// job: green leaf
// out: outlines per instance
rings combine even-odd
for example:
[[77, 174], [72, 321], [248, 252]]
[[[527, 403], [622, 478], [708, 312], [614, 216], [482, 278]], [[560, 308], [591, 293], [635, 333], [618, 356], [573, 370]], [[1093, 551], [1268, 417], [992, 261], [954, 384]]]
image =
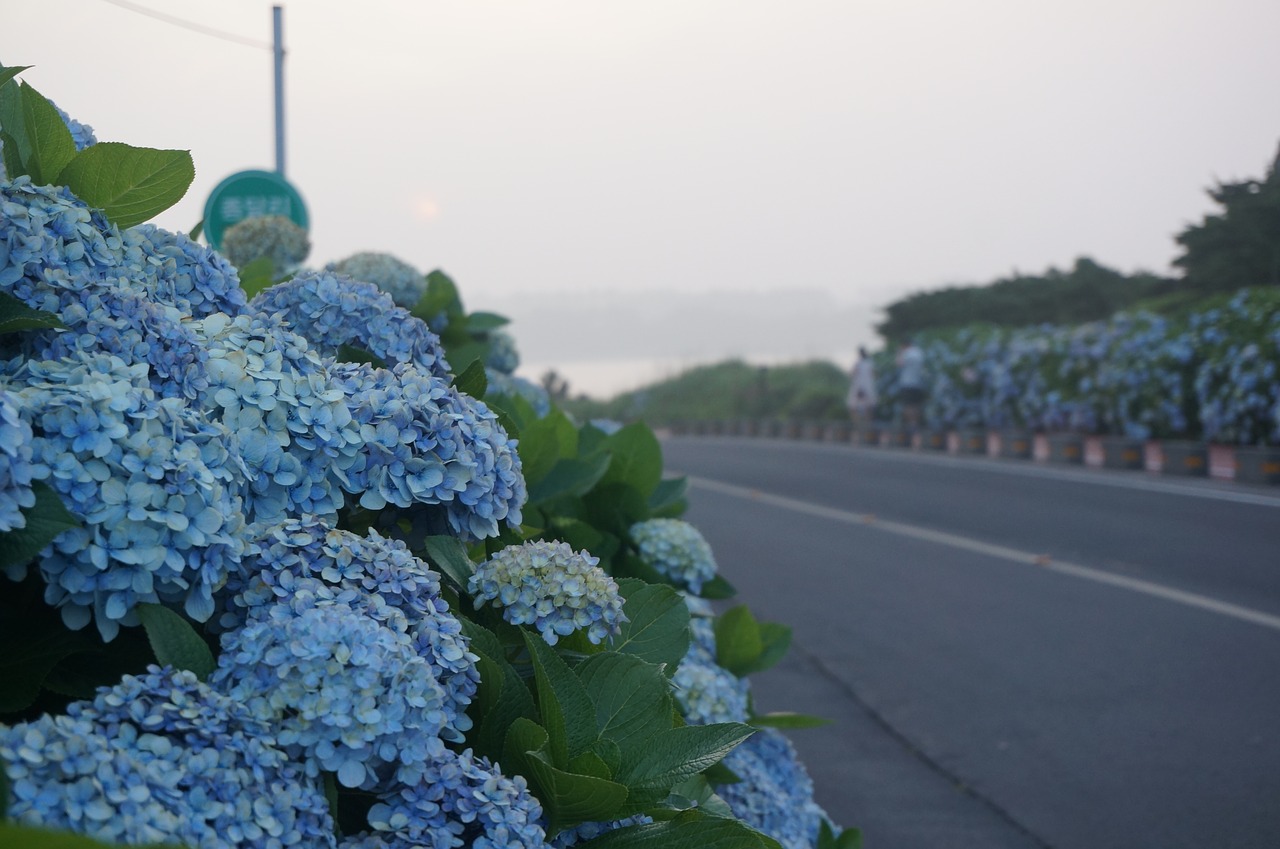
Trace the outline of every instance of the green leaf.
[[560, 459], [572, 457], [576, 452], [578, 437], [577, 431], [564, 413], [556, 408], [543, 418], [530, 421], [522, 426], [518, 448], [527, 485], [531, 487], [541, 482], [551, 471]]
[[194, 178], [194, 166], [189, 151], [139, 148], [116, 142], [100, 142], [77, 153], [60, 173], [58, 180], [89, 205], [101, 209], [110, 220], [122, 229], [142, 223], [167, 209], [183, 197]]
[[55, 314], [31, 308], [16, 298], [6, 293], [0, 292], [0, 333], [7, 333], [35, 329], [61, 328], [66, 327]]
[[[250, 299], [259, 293], [275, 284], [275, 268], [274, 263], [270, 257], [264, 256], [253, 259], [237, 270], [241, 288]], [[353, 360], [358, 362], [363, 360]]]
[[[347, 344], [339, 345], [336, 357], [337, 362], [348, 363], [363, 363], [372, 365], [378, 368], [385, 368], [386, 364], [380, 357], [362, 348]], [[259, 260], [254, 260], [255, 264]]]
[[27, 563], [36, 556], [55, 538], [63, 532], [81, 525], [80, 520], [67, 510], [57, 492], [43, 482], [33, 482], [32, 487], [35, 498], [35, 505], [22, 511], [26, 523], [25, 527], [0, 534], [0, 568]]
[[159, 664], [193, 672], [201, 680], [205, 680], [214, 671], [216, 664], [208, 645], [197, 633], [187, 620], [175, 612], [161, 605], [153, 603], [143, 603], [136, 607]]
[[577, 844], [578, 849], [769, 849], [768, 839], [738, 820], [714, 816], [698, 810], [681, 812], [673, 819], [617, 829], [590, 840]]
[[692, 725], [673, 728], [651, 738], [634, 759], [625, 760], [615, 779], [629, 788], [628, 806], [638, 810], [663, 800], [676, 784], [718, 762], [735, 747], [756, 731], [749, 726], [737, 723], [718, 723], [706, 725]]
[[775, 623], [759, 623], [763, 649], [755, 664], [749, 671], [753, 673], [772, 667], [781, 660], [789, 649], [792, 637], [792, 631], [790, 627]]
[[483, 333], [504, 326], [511, 321], [507, 318], [495, 313], [481, 311], [470, 313], [467, 318], [468, 329], [474, 332]]
[[596, 712], [591, 698], [583, 684], [560, 656], [538, 636], [527, 631], [521, 631], [533, 663], [539, 710], [545, 728], [549, 736], [550, 752], [553, 764], [561, 768], [589, 748], [599, 736], [596, 723]]
[[592, 726], [598, 729], [601, 737], [611, 740], [618, 746], [623, 770], [627, 761], [634, 761], [654, 738], [672, 728], [673, 704], [669, 683], [660, 666], [644, 662], [636, 657], [608, 652], [589, 657], [575, 669], [596, 710]]
[[593, 750], [588, 750], [570, 761], [568, 771], [573, 773], [606, 779], [612, 779], [613, 773], [608, 764], [597, 754]]
[[682, 477], [663, 479], [657, 484], [649, 498], [648, 505], [650, 510], [656, 513], [681, 503], [684, 501], [688, 485], [688, 478]]
[[501, 642], [493, 633], [464, 617], [459, 616], [465, 635], [471, 640], [471, 649], [480, 659], [477, 664], [482, 679], [468, 712], [476, 725], [467, 736], [469, 744], [479, 753], [495, 760], [501, 759], [508, 729], [516, 719], [523, 717], [535, 722], [538, 716], [533, 697], [525, 682], [505, 658]]
[[62, 660], [72, 654], [94, 648], [95, 644], [92, 638], [84, 632], [75, 632], [60, 628], [41, 628], [33, 632], [24, 626], [25, 622], [9, 620], [0, 625], [0, 635], [6, 648], [0, 659], [0, 714], [17, 712], [30, 706], [35, 700], [47, 675]]
[[[5, 822], [0, 824], [0, 849], [118, 849], [118, 844], [104, 842], [71, 832], [17, 824]], [[153, 843], [139, 846], [134, 849], [182, 849], [176, 844], [172, 843], [162, 844]]]
[[7, 814], [9, 802], [9, 783], [6, 771], [0, 767], [0, 822], [7, 818]]
[[545, 754], [548, 742], [547, 731], [526, 719], [515, 721], [508, 733], [503, 764], [514, 764], [513, 771], [529, 779], [542, 803], [547, 820], [547, 837], [552, 837], [561, 830], [588, 821], [614, 820], [628, 797], [627, 787], [610, 780], [560, 769], [547, 762]]
[[640, 491], [630, 484], [618, 482], [601, 482], [591, 490], [585, 498], [588, 519], [599, 528], [625, 538], [635, 523], [649, 518], [649, 512], [644, 497]]
[[452, 385], [460, 392], [477, 399], [484, 398], [488, 383], [484, 365], [480, 360], [472, 360], [463, 372], [455, 376], [452, 381]]
[[836, 832], [824, 816], [820, 821], [818, 838], [814, 849], [862, 849], [862, 836], [859, 829], [851, 828]]
[[568, 544], [576, 551], [587, 551], [600, 558], [605, 546], [606, 537], [592, 525], [577, 519], [569, 519], [557, 516], [553, 518], [545, 535], [547, 539], [562, 541]]
[[4, 85], [23, 71], [28, 69], [33, 66], [20, 66], [8, 67], [0, 66], [0, 86]]
[[192, 227], [188, 234], [188, 238], [192, 241], [198, 241], [202, 234], [204, 229], [205, 223], [204, 219], [202, 219], [193, 227]]
[[612, 462], [602, 482], [608, 484], [624, 484], [634, 487], [647, 502], [655, 490], [661, 478], [662, 470], [662, 457], [660, 444], [648, 426], [641, 422], [636, 422], [624, 427], [608, 437], [606, 448], [612, 455]]
[[529, 487], [529, 503], [536, 504], [568, 495], [580, 496], [591, 490], [600, 480], [609, 468], [611, 457], [608, 453], [596, 455], [588, 459], [568, 458], [559, 460], [545, 478], [536, 485]]
[[650, 663], [666, 666], [668, 675], [672, 674], [687, 652], [690, 643], [689, 610], [677, 591], [667, 585], [653, 585], [634, 579], [626, 579], [619, 582], [619, 590], [625, 601], [623, 611], [627, 619], [612, 645], [613, 651], [635, 656]]
[[717, 651], [717, 663], [739, 677], [746, 675], [758, 661], [764, 650], [764, 645], [758, 624], [746, 605], [739, 605], [721, 613], [716, 619], [714, 627]]
[[29, 84], [16, 82], [7, 82], [0, 86], [0, 127], [3, 127], [5, 164], [10, 179], [27, 173], [36, 185], [55, 184], [58, 173], [67, 162], [76, 155], [74, 141], [69, 130], [54, 106]]
[[810, 715], [791, 712], [772, 712], [762, 715], [756, 714], [748, 718], [748, 724], [757, 727], [765, 727], [795, 729], [800, 729], [818, 727], [829, 724], [831, 720], [824, 718]]
[[737, 594], [736, 588], [729, 582], [721, 576], [718, 575], [711, 580], [703, 584], [701, 591], [698, 595], [704, 599], [713, 600], [723, 600], [731, 598]]
[[426, 291], [412, 310], [412, 314], [427, 322], [442, 312], [452, 317], [461, 314], [462, 306], [456, 285], [448, 275], [437, 269], [426, 275], [427, 285]]
[[427, 536], [424, 541], [424, 547], [428, 562], [465, 591], [475, 568], [467, 553], [466, 546], [456, 537], [447, 535]]
[[664, 803], [668, 806], [677, 807], [681, 810], [693, 808], [721, 817], [734, 818], [734, 813], [727, 803], [716, 794], [706, 775], [701, 773], [687, 779], [673, 787], [672, 793]]

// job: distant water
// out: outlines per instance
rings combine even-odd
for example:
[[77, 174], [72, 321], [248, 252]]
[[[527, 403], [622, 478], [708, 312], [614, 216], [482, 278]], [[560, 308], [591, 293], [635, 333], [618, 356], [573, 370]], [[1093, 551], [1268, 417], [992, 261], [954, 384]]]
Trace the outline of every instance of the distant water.
[[686, 357], [616, 359], [590, 361], [536, 362], [523, 363], [516, 373], [535, 382], [541, 382], [542, 376], [552, 369], [569, 383], [570, 393], [575, 396], [583, 394], [599, 400], [609, 399], [616, 395], [669, 379], [695, 367], [736, 359], [757, 365], [777, 365], [816, 360], [827, 360], [842, 368], [851, 367], [854, 360], [854, 351], [844, 351], [808, 357], [772, 357], [724, 355], [717, 357], [696, 358]]

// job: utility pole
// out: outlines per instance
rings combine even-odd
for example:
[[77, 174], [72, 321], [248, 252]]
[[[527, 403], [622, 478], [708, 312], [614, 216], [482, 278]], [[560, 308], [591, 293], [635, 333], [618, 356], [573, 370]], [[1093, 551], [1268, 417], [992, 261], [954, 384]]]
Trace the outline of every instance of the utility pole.
[[273, 8], [274, 95], [276, 172], [283, 177], [285, 173], [285, 136], [284, 113], [284, 86], [283, 82], [284, 60], [283, 33], [283, 7], [275, 4]]

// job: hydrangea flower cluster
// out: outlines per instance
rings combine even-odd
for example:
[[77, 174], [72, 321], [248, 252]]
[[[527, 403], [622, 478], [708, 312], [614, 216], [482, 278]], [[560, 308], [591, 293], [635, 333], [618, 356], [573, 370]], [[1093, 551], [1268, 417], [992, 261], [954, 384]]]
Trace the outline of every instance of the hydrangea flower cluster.
[[98, 141], [92, 127], [73, 118], [61, 108], [51, 102], [57, 112], [70, 132], [77, 152], [97, 143]]
[[208, 416], [222, 423], [235, 436], [237, 452], [249, 470], [243, 495], [247, 514], [253, 522], [276, 523], [286, 517], [307, 514], [333, 516], [344, 500], [339, 481], [344, 469], [354, 464], [364, 449], [358, 426], [352, 419], [343, 390], [332, 377], [326, 365], [303, 338], [290, 331], [280, 319], [247, 312], [233, 318], [217, 312], [191, 325], [208, 353], [209, 388], [198, 400]]
[[367, 818], [373, 831], [343, 841], [340, 849], [455, 849], [462, 846], [477, 849], [543, 849], [547, 846], [542, 821], [542, 809], [537, 799], [530, 794], [523, 776], [506, 777], [487, 758], [475, 757], [470, 748], [458, 753], [442, 748], [418, 781], [386, 792], [370, 810]]
[[365, 537], [333, 528], [311, 516], [276, 525], [260, 538], [229, 579], [224, 594], [228, 604], [217, 625], [225, 630], [239, 627], [256, 610], [293, 599], [304, 585], [320, 598], [347, 603], [384, 625], [407, 635], [443, 690], [444, 725], [439, 733], [446, 740], [459, 743], [472, 722], [465, 712], [480, 684], [475, 656], [459, 622], [440, 595], [440, 577], [410, 552], [404, 542], [383, 537], [371, 529]]
[[[213, 613], [213, 595], [244, 552], [243, 521], [236, 483], [243, 474], [224, 429], [205, 420], [178, 399], [158, 399], [148, 385], [145, 365], [128, 365], [109, 355], [93, 355], [77, 361], [28, 362], [18, 376], [24, 383], [15, 395], [32, 427], [33, 478], [48, 482], [85, 525], [59, 533], [37, 567], [46, 583], [45, 601], [61, 609], [63, 620], [72, 629], [83, 628], [92, 616], [105, 640], [113, 639], [120, 625], [137, 625], [136, 605], [145, 602], [178, 603], [196, 621], [205, 621]], [[9, 568], [10, 577], [21, 579], [26, 566]]]
[[740, 782], [720, 786], [717, 791], [739, 819], [780, 842], [787, 849], [813, 849], [825, 814], [813, 799], [813, 784], [788, 739], [775, 729], [766, 728], [758, 731], [726, 756], [723, 763], [740, 778]]
[[674, 696], [689, 724], [707, 724], [721, 722], [746, 722], [749, 715], [749, 685], [747, 680], [736, 676], [718, 664], [716, 640], [712, 623], [713, 612], [709, 602], [684, 592], [683, 599], [690, 611], [691, 644], [672, 678], [675, 687]]
[[234, 845], [246, 849], [334, 847], [333, 823], [319, 782], [301, 773], [274, 743], [272, 727], [253, 718], [243, 706], [200, 683], [192, 673], [151, 666], [143, 676], [127, 676], [115, 687], [102, 689], [94, 700], [70, 704], [66, 714], [0, 728], [0, 762], [10, 782], [9, 817], [21, 824], [69, 829], [109, 843], [180, 843], [193, 847]]
[[0, 288], [35, 309], [58, 313], [64, 291], [82, 289], [102, 282], [110, 271], [121, 264], [121, 236], [99, 211], [92, 210], [64, 187], [34, 186], [28, 176], [21, 176], [9, 182], [0, 182]]
[[195, 242], [183, 234], [166, 231], [151, 224], [142, 224], [125, 230], [122, 234], [124, 267], [120, 272], [132, 286], [143, 288], [152, 300], [179, 309], [186, 317], [201, 318], [219, 312], [234, 316], [244, 311], [247, 300], [236, 268], [219, 253]]
[[369, 616], [343, 598], [325, 598], [327, 586], [315, 579], [299, 581], [291, 599], [252, 611], [244, 627], [222, 635], [222, 652], [209, 684], [243, 705], [257, 718], [274, 726], [277, 743], [291, 755], [305, 757], [308, 775], [322, 769], [335, 773], [340, 785], [371, 790], [397, 775], [411, 778], [419, 775], [427, 759], [443, 750], [444, 692], [406, 634]]
[[413, 364], [437, 377], [448, 377], [450, 370], [438, 338], [425, 323], [394, 303], [390, 296], [371, 283], [360, 282], [329, 271], [309, 271], [259, 293], [250, 304], [251, 309], [263, 314], [278, 314], [326, 356], [336, 356], [343, 345], [359, 347], [378, 357], [389, 366], [406, 363]]
[[473, 595], [477, 609], [490, 602], [502, 611], [503, 618], [510, 624], [533, 624], [547, 644], [554, 645], [562, 637], [584, 628], [590, 643], [598, 644], [619, 633], [626, 618], [622, 611], [623, 599], [619, 596], [617, 583], [598, 566], [598, 559], [585, 552], [575, 552], [567, 543], [536, 541], [506, 547], [478, 566], [469, 581], [468, 592]]
[[715, 577], [717, 567], [710, 546], [697, 529], [681, 519], [658, 518], [633, 524], [629, 532], [638, 549], [639, 556], [650, 566], [677, 585], [695, 593], [700, 593], [703, 585]]
[[520, 364], [520, 359], [514, 338], [508, 333], [501, 329], [494, 329], [485, 334], [488, 347], [485, 363], [487, 369], [509, 375], [513, 374]]
[[451, 529], [465, 539], [481, 539], [498, 535], [500, 521], [518, 526], [527, 493], [516, 448], [487, 406], [458, 392], [439, 377], [426, 374], [416, 367], [405, 363], [387, 371], [364, 364], [336, 364], [332, 372], [343, 390], [364, 445], [359, 461], [343, 472], [348, 491], [363, 493], [359, 502], [368, 509], [381, 509], [387, 502], [404, 508], [414, 504], [443, 505]]
[[279, 215], [264, 215], [250, 217], [237, 222], [231, 226], [223, 233], [221, 251], [234, 266], [241, 268], [253, 261], [265, 257], [271, 261], [274, 276], [285, 274], [296, 268], [310, 253], [311, 245], [305, 230], [287, 217]]
[[29, 425], [20, 418], [15, 402], [16, 398], [0, 387], [0, 533], [26, 527], [26, 519], [21, 510], [34, 506], [35, 496], [31, 486], [33, 478], [32, 461], [32, 431]]
[[358, 281], [373, 284], [391, 297], [396, 305], [409, 309], [414, 308], [425, 293], [427, 287], [426, 276], [411, 265], [387, 253], [375, 252], [361, 252], [326, 266], [329, 270]]

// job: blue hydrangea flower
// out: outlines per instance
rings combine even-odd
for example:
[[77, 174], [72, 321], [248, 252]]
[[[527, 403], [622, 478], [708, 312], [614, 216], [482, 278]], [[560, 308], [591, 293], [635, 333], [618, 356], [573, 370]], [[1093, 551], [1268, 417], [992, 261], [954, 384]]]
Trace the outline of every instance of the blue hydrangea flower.
[[97, 143], [98, 141], [91, 126], [84, 124], [73, 118], [62, 109], [50, 101], [70, 132], [77, 152]]
[[529, 403], [538, 419], [550, 414], [551, 406], [550, 395], [544, 387], [518, 375], [508, 374], [486, 367], [486, 374], [488, 385], [486, 397], [497, 394], [522, 398]]
[[604, 834], [625, 827], [652, 823], [653, 819], [647, 814], [637, 814], [622, 819], [609, 822], [587, 822], [560, 832], [549, 842], [552, 849], [566, 849]]
[[194, 847], [235, 845], [239, 849], [334, 848], [334, 825], [319, 781], [302, 773], [273, 741], [274, 728], [254, 718], [243, 706], [200, 683], [192, 673], [151, 666], [143, 676], [127, 676], [115, 687], [101, 689], [94, 700], [70, 704], [66, 713], [0, 728], [0, 761], [10, 784], [8, 816], [20, 824], [69, 830], [113, 844], [176, 843]]
[[812, 849], [816, 841], [821, 822], [825, 815], [813, 799], [813, 785], [789, 740], [777, 730], [767, 728], [758, 731], [726, 756], [723, 763], [740, 778], [740, 782], [720, 786], [717, 791], [738, 818], [750, 826], [776, 839], [787, 849]]
[[488, 347], [485, 363], [486, 368], [508, 375], [513, 374], [520, 364], [520, 359], [514, 338], [507, 332], [501, 329], [490, 330], [486, 335]]
[[21, 419], [16, 404], [17, 398], [0, 386], [0, 533], [26, 527], [26, 519], [21, 510], [34, 506], [35, 498], [31, 485], [33, 480], [32, 459], [32, 447], [33, 435], [29, 424]]
[[308, 775], [323, 770], [335, 773], [341, 786], [370, 790], [396, 779], [415, 778], [445, 747], [439, 735], [445, 724], [445, 694], [406, 634], [365, 614], [358, 598], [354, 607], [342, 598], [327, 598], [330, 589], [318, 579], [302, 579], [290, 599], [254, 610], [244, 626], [222, 635], [222, 652], [209, 684], [243, 705], [256, 717], [273, 725], [278, 744], [293, 756], [305, 758]]
[[388, 791], [369, 811], [368, 820], [372, 831], [343, 841], [340, 849], [454, 849], [459, 846], [474, 849], [546, 849], [541, 805], [529, 791], [523, 776], [506, 777], [486, 758], [475, 756], [469, 748], [459, 753], [443, 748], [428, 765], [420, 781]]
[[246, 306], [246, 296], [241, 286], [236, 268], [219, 253], [192, 240], [184, 234], [170, 232], [145, 222], [122, 232], [123, 267], [118, 273], [134, 287], [144, 289], [151, 300], [179, 309], [185, 317], [200, 318], [219, 312], [234, 316], [243, 312]]
[[532, 624], [548, 644], [555, 645], [559, 638], [584, 629], [590, 642], [597, 644], [620, 633], [622, 623], [626, 621], [616, 582], [598, 566], [598, 559], [585, 552], [575, 552], [567, 543], [537, 541], [506, 547], [478, 566], [469, 581], [468, 588], [477, 609], [490, 602], [502, 611], [503, 618], [510, 624]]
[[364, 364], [335, 364], [332, 372], [344, 392], [364, 445], [358, 461], [340, 473], [347, 492], [361, 493], [360, 505], [375, 511], [390, 503], [404, 508], [416, 504], [443, 506], [452, 531], [468, 541], [498, 535], [500, 521], [517, 527], [527, 494], [515, 441], [509, 439], [492, 411], [482, 403], [460, 393], [440, 377], [427, 374], [413, 365], [403, 364], [387, 371]]
[[[203, 622], [213, 614], [213, 596], [244, 553], [243, 519], [237, 484], [243, 475], [226, 430], [208, 422], [179, 399], [158, 399], [148, 384], [145, 365], [128, 365], [113, 356], [98, 355], [79, 359], [27, 363], [20, 372], [19, 409], [32, 428], [33, 478], [47, 482], [85, 525], [59, 533], [37, 566], [46, 584], [45, 601], [60, 608], [64, 622], [74, 630], [94, 621], [105, 640], [113, 639], [120, 625], [137, 625], [136, 605], [147, 601], [181, 605], [192, 619]], [[25, 566], [8, 569], [10, 576], [21, 580]]]
[[248, 312], [233, 318], [217, 313], [190, 324], [208, 351], [209, 388], [197, 402], [210, 418], [221, 423], [235, 436], [237, 452], [249, 470], [243, 495], [249, 521], [272, 524], [291, 516], [313, 514], [332, 517], [345, 500], [339, 481], [344, 469], [357, 461], [363, 446], [358, 426], [352, 419], [342, 387], [334, 381], [327, 366], [305, 340], [289, 330], [279, 319]]
[[435, 376], [448, 377], [450, 370], [438, 338], [425, 323], [394, 303], [390, 296], [371, 283], [362, 282], [328, 271], [308, 271], [259, 293], [250, 303], [250, 308], [264, 314], [279, 315], [326, 356], [336, 356], [343, 345], [351, 345], [365, 350], [381, 359], [388, 367], [409, 362]]
[[378, 622], [408, 636], [444, 691], [444, 725], [439, 734], [446, 740], [459, 743], [472, 724], [465, 712], [480, 683], [476, 657], [458, 619], [451, 613], [442, 597], [439, 577], [402, 542], [380, 536], [374, 529], [364, 537], [332, 528], [311, 516], [277, 525], [260, 538], [229, 579], [223, 594], [228, 606], [218, 622], [221, 628], [239, 627], [255, 610], [294, 598], [305, 581], [322, 581], [323, 589], [307, 583], [318, 595], [359, 608]]
[[417, 269], [389, 254], [377, 252], [361, 252], [334, 263], [329, 264], [326, 269], [361, 282], [373, 284], [391, 297], [396, 305], [409, 309], [415, 307], [426, 291], [427, 283], [425, 275]]
[[274, 277], [290, 272], [303, 262], [310, 253], [311, 245], [306, 231], [287, 217], [279, 215], [261, 215], [243, 219], [227, 228], [222, 237], [221, 252], [235, 267], [240, 268], [257, 259], [266, 258], [271, 261]]
[[118, 232], [99, 211], [91, 209], [63, 187], [35, 186], [26, 175], [0, 184], [0, 288], [35, 309], [57, 313], [65, 290], [78, 290], [102, 282], [110, 271], [121, 264], [121, 239]]
[[667, 518], [657, 518], [633, 524], [629, 532], [637, 547], [640, 558], [657, 571], [677, 585], [694, 593], [700, 592], [704, 584], [715, 577], [717, 567], [710, 546], [697, 529], [683, 520]]

